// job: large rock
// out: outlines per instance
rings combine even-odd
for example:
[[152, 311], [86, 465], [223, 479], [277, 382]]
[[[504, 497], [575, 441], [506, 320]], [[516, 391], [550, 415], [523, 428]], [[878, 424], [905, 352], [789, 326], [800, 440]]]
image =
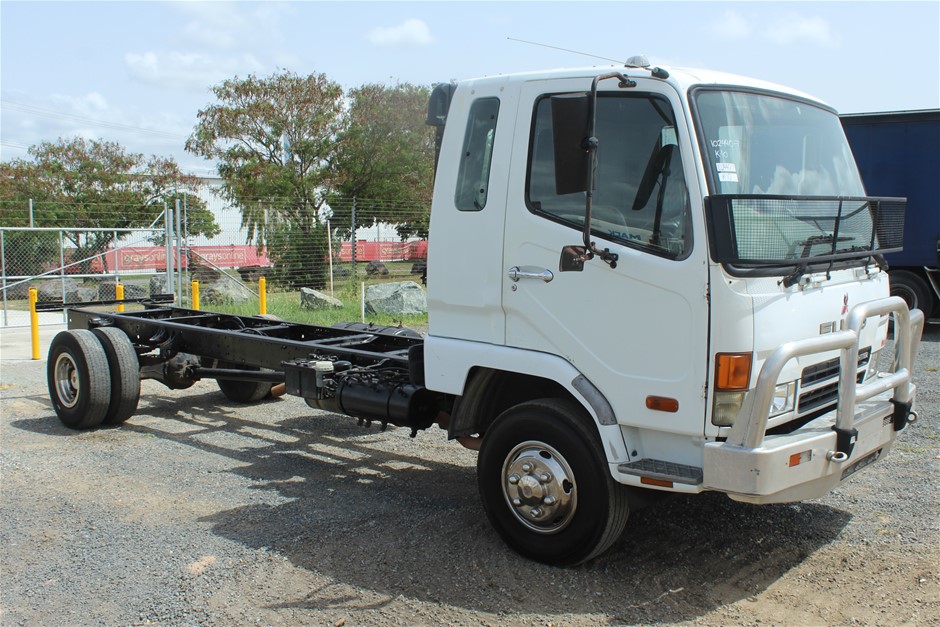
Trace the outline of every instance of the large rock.
[[237, 268], [237, 271], [242, 281], [249, 282], [256, 282], [270, 270], [269, 267], [258, 265], [252, 265], [248, 266], [242, 266]]
[[76, 280], [71, 278], [65, 278], [63, 279], [55, 279], [44, 282], [38, 287], [38, 300], [43, 302], [48, 301], [62, 301], [64, 296], [65, 302], [77, 302], [77, 291], [80, 286]]
[[368, 276], [388, 276], [389, 272], [388, 268], [381, 262], [377, 261], [371, 261], [366, 265], [365, 271]]
[[202, 304], [210, 305], [217, 304], [230, 304], [244, 302], [254, 298], [253, 294], [242, 286], [229, 280], [224, 280], [208, 284], [204, 286], [200, 285], [200, 300]]
[[125, 284], [125, 299], [139, 299], [148, 297], [147, 289], [140, 285], [134, 284]]
[[213, 267], [207, 264], [197, 257], [193, 256], [189, 264], [189, 271], [192, 279], [207, 283], [218, 281], [221, 277], [221, 273]]
[[427, 312], [427, 298], [424, 289], [414, 281], [404, 281], [371, 285], [366, 288], [365, 301], [366, 313], [382, 313], [395, 316], [406, 315], [417, 315]]
[[29, 297], [29, 289], [37, 286], [29, 281], [11, 281], [7, 283], [6, 294], [6, 298], [9, 300], [27, 300]]
[[165, 273], [160, 274], [155, 274], [150, 277], [149, 282], [149, 295], [152, 297], [158, 295], [167, 293], [167, 278]]
[[337, 299], [313, 289], [304, 287], [300, 289], [300, 300], [301, 308], [309, 310], [336, 309], [343, 309], [343, 303]]
[[[98, 289], [98, 295], [101, 300], [117, 300], [117, 295], [116, 284], [112, 278], [101, 282]], [[132, 299], [143, 298], [148, 297], [147, 290], [140, 286], [135, 284], [124, 283], [124, 299]]]
[[96, 288], [92, 287], [79, 286], [73, 291], [66, 292], [66, 303], [84, 303], [95, 302], [99, 300], [98, 291]]

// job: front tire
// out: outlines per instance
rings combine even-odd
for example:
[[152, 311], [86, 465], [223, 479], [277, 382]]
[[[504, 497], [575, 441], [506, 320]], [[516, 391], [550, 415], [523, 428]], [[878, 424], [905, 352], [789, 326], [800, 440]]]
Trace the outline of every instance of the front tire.
[[107, 414], [111, 401], [111, 383], [106, 353], [97, 337], [89, 330], [79, 329], [57, 333], [50, 345], [47, 361], [47, 383], [53, 408], [63, 424], [71, 429], [87, 429], [100, 425]]
[[478, 459], [478, 484], [484, 508], [492, 525], [511, 548], [527, 558], [557, 566], [570, 566], [584, 562], [602, 553], [620, 537], [629, 514], [627, 489], [613, 480], [608, 469], [605, 455], [592, 420], [580, 406], [570, 400], [549, 398], [523, 403], [509, 409], [499, 416], [485, 434]]

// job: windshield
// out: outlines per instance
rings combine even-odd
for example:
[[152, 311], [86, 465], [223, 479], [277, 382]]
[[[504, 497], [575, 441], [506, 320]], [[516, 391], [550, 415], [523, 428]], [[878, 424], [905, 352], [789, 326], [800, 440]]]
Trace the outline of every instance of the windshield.
[[701, 136], [704, 140], [713, 194], [740, 194], [859, 197], [864, 195], [864, 189], [838, 116], [833, 112], [799, 101], [759, 93], [711, 90], [699, 90], [694, 94]]
[[698, 88], [693, 94], [702, 149], [705, 155], [710, 189], [707, 217], [710, 223], [712, 257], [717, 261], [742, 266], [776, 266], [863, 258], [899, 247], [904, 205], [896, 199], [865, 199], [864, 189], [838, 116], [827, 109], [773, 94]]

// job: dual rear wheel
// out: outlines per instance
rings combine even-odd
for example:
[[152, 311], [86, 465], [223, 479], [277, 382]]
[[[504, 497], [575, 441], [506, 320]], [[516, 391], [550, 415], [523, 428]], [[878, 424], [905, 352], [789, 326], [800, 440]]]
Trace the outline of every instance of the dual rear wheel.
[[59, 332], [51, 342], [47, 364], [47, 382], [53, 407], [63, 424], [74, 429], [85, 429], [103, 425], [119, 425], [133, 415], [139, 401], [140, 389], [139, 365], [136, 352], [128, 337], [116, 328], [98, 328], [93, 330], [79, 329]]

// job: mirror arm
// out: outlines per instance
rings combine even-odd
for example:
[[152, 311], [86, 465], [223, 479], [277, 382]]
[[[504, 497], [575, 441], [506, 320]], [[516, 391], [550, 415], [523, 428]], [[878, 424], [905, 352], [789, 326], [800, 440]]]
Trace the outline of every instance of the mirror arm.
[[587, 135], [581, 144], [588, 154], [588, 163], [586, 187], [585, 216], [582, 234], [585, 250], [582, 256], [582, 261], [591, 260], [596, 254], [612, 268], [616, 267], [619, 255], [611, 252], [606, 248], [601, 251], [591, 239], [591, 230], [594, 180], [596, 167], [596, 154], [599, 142], [595, 135], [596, 125], [596, 106], [598, 86], [599, 81], [615, 78], [619, 79], [619, 88], [636, 87], [636, 82], [626, 77], [618, 71], [606, 74], [595, 76], [592, 82], [588, 113], [588, 124]]

